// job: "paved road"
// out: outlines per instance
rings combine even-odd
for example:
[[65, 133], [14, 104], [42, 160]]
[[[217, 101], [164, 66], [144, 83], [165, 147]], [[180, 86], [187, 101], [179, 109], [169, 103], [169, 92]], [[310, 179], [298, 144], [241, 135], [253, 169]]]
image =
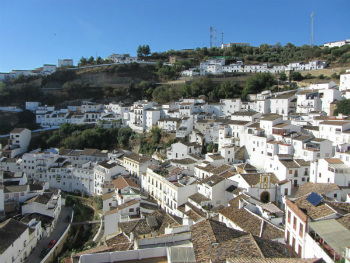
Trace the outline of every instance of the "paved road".
[[38, 241], [37, 245], [34, 250], [28, 257], [25, 262], [26, 263], [40, 263], [42, 259], [41, 257], [40, 259], [40, 254], [43, 248], [47, 248], [46, 247], [50, 240], [54, 240], [58, 241], [68, 226], [69, 223], [65, 222], [65, 218], [72, 213], [72, 207], [62, 207], [62, 209], [57, 222], [55, 228], [52, 232], [49, 237], [45, 237]]

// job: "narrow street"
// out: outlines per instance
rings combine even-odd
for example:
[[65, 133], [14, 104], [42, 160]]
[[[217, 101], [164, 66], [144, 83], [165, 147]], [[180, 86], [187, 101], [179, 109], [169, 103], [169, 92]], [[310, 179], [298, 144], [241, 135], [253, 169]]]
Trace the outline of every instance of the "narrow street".
[[40, 258], [41, 251], [46, 247], [50, 240], [54, 240], [58, 241], [68, 226], [69, 223], [65, 222], [65, 218], [69, 215], [70, 217], [72, 212], [72, 207], [63, 207], [62, 205], [62, 209], [57, 222], [55, 228], [52, 232], [49, 237], [45, 237], [38, 241], [36, 248], [33, 251], [28, 257], [25, 262], [28, 263], [40, 263], [42, 259], [43, 258]]

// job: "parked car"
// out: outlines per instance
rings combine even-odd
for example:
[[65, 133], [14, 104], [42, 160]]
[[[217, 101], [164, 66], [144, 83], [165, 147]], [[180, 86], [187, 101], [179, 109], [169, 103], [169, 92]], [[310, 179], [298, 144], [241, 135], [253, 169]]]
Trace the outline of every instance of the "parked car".
[[56, 243], [56, 240], [52, 240], [48, 243], [47, 248], [48, 249], [50, 249], [54, 247]]
[[40, 253], [40, 258], [44, 258], [47, 254], [49, 250], [50, 249], [44, 248], [43, 248]]

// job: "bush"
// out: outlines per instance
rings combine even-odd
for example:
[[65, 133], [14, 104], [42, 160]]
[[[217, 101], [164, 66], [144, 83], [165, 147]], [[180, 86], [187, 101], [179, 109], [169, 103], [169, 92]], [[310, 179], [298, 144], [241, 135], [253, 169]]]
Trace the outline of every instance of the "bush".
[[338, 73], [333, 73], [331, 76], [332, 79], [339, 79], [340, 75], [336, 74]]
[[294, 71], [290, 73], [290, 79], [293, 81], [302, 81], [304, 79], [301, 73], [296, 71]]

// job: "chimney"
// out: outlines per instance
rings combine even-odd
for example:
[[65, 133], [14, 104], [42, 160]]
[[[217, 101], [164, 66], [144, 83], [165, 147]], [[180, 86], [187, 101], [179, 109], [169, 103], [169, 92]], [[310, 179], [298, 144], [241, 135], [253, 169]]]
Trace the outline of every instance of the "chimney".
[[240, 199], [239, 202], [239, 207], [238, 208], [240, 209], [244, 207], [245, 205], [243, 199]]

